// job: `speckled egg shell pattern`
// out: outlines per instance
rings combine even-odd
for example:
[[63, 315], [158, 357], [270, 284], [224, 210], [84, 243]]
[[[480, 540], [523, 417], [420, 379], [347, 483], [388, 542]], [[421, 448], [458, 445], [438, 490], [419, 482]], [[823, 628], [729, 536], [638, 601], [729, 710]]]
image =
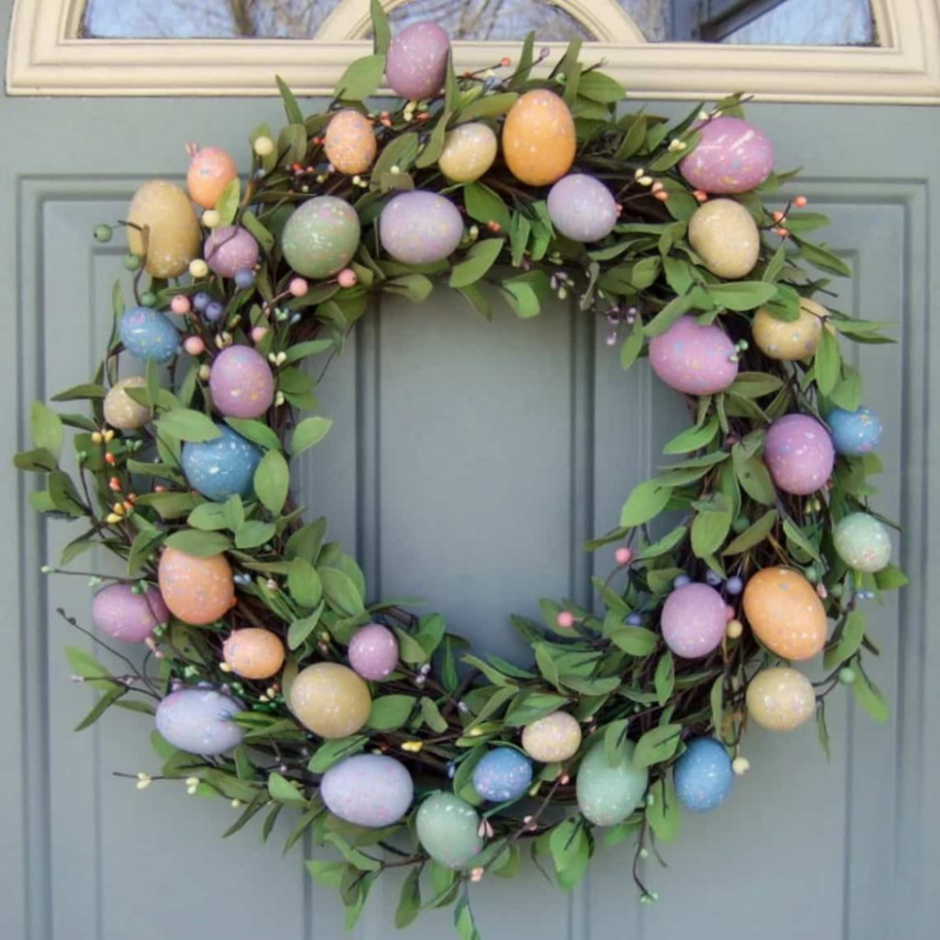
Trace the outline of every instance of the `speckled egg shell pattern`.
[[826, 420], [831, 432], [832, 441], [837, 452], [849, 456], [861, 456], [875, 450], [881, 442], [883, 431], [883, 424], [877, 415], [868, 408], [861, 407], [852, 412], [836, 408], [827, 416]]
[[103, 405], [103, 412], [106, 423], [112, 427], [121, 430], [135, 430], [150, 421], [151, 412], [148, 407], [137, 402], [127, 394], [127, 389], [137, 389], [146, 387], [146, 379], [142, 376], [133, 376], [119, 381], [107, 392]]
[[368, 828], [382, 828], [393, 824], [403, 817], [410, 807], [413, 797], [413, 783], [409, 771], [398, 761], [386, 755], [360, 754], [346, 758], [327, 770], [320, 783], [320, 794], [328, 810], [334, 815], [347, 822]]
[[692, 739], [675, 765], [674, 780], [677, 797], [686, 808], [694, 812], [703, 812], [716, 809], [731, 792], [734, 777], [731, 760], [725, 748], [717, 741], [711, 738], [700, 737]]
[[498, 150], [498, 140], [495, 133], [488, 125], [481, 122], [470, 122], [458, 126], [446, 134], [443, 148], [438, 159], [438, 165], [445, 176], [453, 182], [468, 182], [476, 180], [489, 170], [495, 160]]
[[887, 528], [876, 518], [866, 513], [856, 512], [846, 516], [837, 523], [833, 532], [833, 543], [839, 555], [851, 569], [864, 572], [873, 573], [883, 570], [890, 561], [892, 550], [891, 540]]
[[258, 447], [225, 425], [217, 424], [221, 437], [205, 442], [186, 442], [182, 449], [182, 467], [189, 485], [210, 500], [223, 501], [236, 494], [246, 498], [253, 493], [253, 477], [262, 456]]
[[551, 185], [565, 175], [573, 164], [576, 151], [575, 125], [571, 112], [560, 97], [545, 89], [537, 89], [524, 93], [510, 109], [502, 130], [502, 149], [507, 166], [517, 179], [532, 186]]
[[716, 194], [735, 194], [751, 190], [765, 181], [774, 169], [774, 149], [768, 137], [748, 122], [734, 117], [722, 116], [706, 122], [697, 128], [701, 138], [693, 151], [679, 163], [680, 173], [693, 188]]
[[613, 229], [617, 220], [617, 210], [616, 201], [607, 186], [595, 178], [583, 173], [566, 175], [552, 186], [547, 201], [548, 211], [556, 231], [575, 241], [583, 243], [598, 241], [606, 237]]
[[416, 830], [419, 842], [434, 860], [452, 870], [464, 868], [483, 849], [483, 840], [478, 834], [480, 818], [472, 806], [455, 795], [441, 791], [432, 795], [421, 804], [416, 817]]
[[576, 786], [577, 804], [584, 817], [596, 825], [603, 827], [616, 825], [625, 819], [642, 803], [648, 783], [647, 769], [635, 767], [632, 762], [635, 745], [630, 741], [625, 742], [624, 757], [618, 765], [611, 767], [607, 757], [605, 743], [599, 740], [588, 752], [579, 765]]
[[345, 737], [357, 731], [367, 722], [371, 708], [371, 698], [367, 684], [352, 670], [341, 664], [322, 662], [306, 667], [295, 679], [290, 692], [291, 707], [297, 717], [305, 727], [326, 739]]
[[582, 731], [577, 719], [568, 713], [558, 711], [525, 725], [522, 736], [522, 746], [534, 760], [544, 763], [562, 762], [574, 756], [579, 749], [582, 739]]
[[790, 414], [782, 417], [773, 422], [767, 434], [764, 459], [776, 486], [785, 492], [797, 495], [807, 495], [821, 489], [831, 477], [835, 459], [835, 451], [828, 430], [812, 417], [802, 414]]
[[376, 157], [377, 143], [372, 123], [365, 115], [353, 109], [345, 109], [336, 113], [330, 120], [324, 136], [324, 148], [327, 158], [337, 172], [348, 174], [359, 174], [368, 171]]
[[274, 401], [275, 383], [270, 367], [264, 357], [253, 348], [241, 345], [233, 345], [222, 351], [212, 363], [209, 382], [213, 403], [217, 410], [227, 416], [243, 418], [257, 418], [264, 414]]
[[202, 558], [191, 556], [177, 549], [169, 547], [163, 550], [158, 567], [158, 585], [165, 604], [175, 617], [197, 627], [218, 621], [232, 606], [234, 601], [234, 585], [231, 567], [223, 554]]
[[386, 76], [389, 85], [396, 94], [403, 98], [414, 100], [432, 97], [442, 90], [445, 77], [447, 57], [450, 49], [450, 41], [446, 32], [437, 24], [429, 22], [420, 22], [405, 28], [392, 39], [388, 51], [386, 65]]
[[133, 585], [118, 583], [105, 587], [95, 595], [92, 606], [92, 621], [98, 629], [113, 638], [132, 643], [141, 643], [148, 639], [157, 625], [169, 621], [169, 612], [158, 590], [152, 586], [144, 593], [134, 593]]
[[700, 395], [715, 394], [729, 387], [738, 375], [738, 363], [731, 358], [735, 351], [733, 343], [719, 327], [712, 324], [702, 326], [696, 323], [693, 316], [682, 317], [665, 332], [649, 341], [649, 361], [654, 372], [667, 386], [686, 394]]
[[349, 263], [359, 245], [361, 231], [359, 219], [355, 209], [345, 200], [330, 196], [320, 196], [303, 203], [291, 216], [285, 226], [282, 237], [282, 249], [288, 264], [299, 274], [313, 278], [325, 278], [337, 273]]
[[758, 261], [760, 246], [760, 234], [755, 222], [746, 208], [739, 203], [728, 199], [717, 199], [705, 203], [695, 211], [689, 223], [688, 238], [692, 247], [701, 258], [707, 269], [717, 276], [727, 279], [738, 279], [744, 277], [752, 271]]
[[383, 249], [393, 258], [406, 264], [428, 264], [448, 258], [458, 246], [463, 235], [463, 224], [459, 211], [449, 199], [438, 194], [419, 191], [398, 194], [383, 208], [380, 219], [380, 238]]
[[815, 691], [809, 679], [797, 670], [787, 667], [773, 667], [761, 671], [752, 679], [747, 688], [746, 701], [749, 716], [759, 725], [771, 731], [786, 731], [793, 730], [810, 720], [815, 713], [816, 703]]
[[824, 607], [815, 590], [802, 574], [793, 569], [782, 567], [764, 568], [750, 578], [744, 591], [743, 604], [746, 617], [754, 633], [767, 648], [783, 658], [800, 661], [810, 659], [819, 653], [825, 644], [828, 626]]
[[804, 299], [801, 301], [799, 318], [794, 321], [780, 320], [761, 307], [756, 313], [752, 325], [752, 335], [758, 348], [770, 358], [780, 361], [794, 361], [806, 358], [814, 354], [822, 333], [822, 320], [813, 312]]
[[225, 187], [238, 176], [236, 164], [230, 155], [224, 150], [214, 147], [200, 148], [192, 157], [187, 176], [187, 185], [191, 199], [198, 205], [206, 210], [214, 208]]
[[223, 660], [235, 674], [243, 678], [255, 680], [271, 678], [279, 672], [284, 662], [285, 654], [283, 643], [277, 635], [267, 629], [250, 627], [233, 631], [225, 640], [223, 646]]
[[212, 271], [222, 277], [232, 278], [238, 270], [252, 270], [259, 259], [259, 247], [257, 241], [245, 228], [238, 226], [223, 226], [213, 230], [206, 240], [204, 248], [204, 258]]
[[373, 623], [362, 626], [350, 639], [348, 650], [348, 658], [350, 665], [357, 674], [366, 680], [377, 681], [385, 678], [393, 672], [398, 663], [399, 653], [398, 641], [392, 631], [380, 624]]
[[128, 209], [127, 221], [134, 224], [127, 226], [128, 245], [131, 251], [145, 257], [145, 270], [154, 277], [162, 278], [178, 277], [186, 272], [190, 261], [198, 257], [201, 246], [201, 231], [198, 219], [187, 194], [181, 189], [168, 181], [154, 180], [143, 184], [136, 192]]
[[527, 791], [532, 781], [532, 764], [528, 757], [511, 747], [501, 747], [488, 752], [479, 762], [473, 770], [472, 781], [474, 789], [478, 795], [489, 802], [500, 803], [516, 799]]
[[146, 361], [151, 359], [160, 364], [167, 362], [178, 352], [180, 345], [180, 338], [176, 329], [168, 319], [156, 310], [145, 307], [136, 307], [127, 310], [122, 314], [119, 325], [119, 336], [127, 351], [140, 360]]
[[674, 589], [664, 602], [661, 618], [662, 634], [667, 645], [674, 653], [684, 658], [699, 658], [707, 655], [717, 648], [724, 636], [727, 620], [726, 604], [717, 590], [705, 584], [693, 583]]
[[239, 701], [212, 688], [188, 688], [172, 692], [159, 703], [156, 713], [156, 727], [163, 738], [173, 746], [189, 753], [210, 756], [222, 754], [236, 747], [243, 740], [243, 730], [230, 718], [245, 709]]

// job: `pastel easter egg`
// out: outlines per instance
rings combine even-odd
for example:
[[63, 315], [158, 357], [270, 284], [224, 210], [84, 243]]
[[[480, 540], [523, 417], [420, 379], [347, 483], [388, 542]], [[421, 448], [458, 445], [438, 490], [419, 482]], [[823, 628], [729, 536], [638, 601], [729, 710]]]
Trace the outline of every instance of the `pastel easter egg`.
[[577, 805], [581, 812], [590, 822], [603, 827], [616, 825], [624, 820], [642, 803], [648, 784], [648, 773], [646, 768], [635, 767], [632, 762], [635, 745], [629, 741], [624, 742], [623, 759], [615, 766], [610, 766], [604, 742], [600, 741], [587, 752], [579, 767], [576, 784]]
[[443, 174], [452, 182], [470, 182], [476, 180], [488, 171], [494, 162], [498, 151], [498, 138], [489, 125], [479, 122], [467, 122], [446, 133], [442, 151], [438, 159], [438, 164]]
[[472, 778], [473, 787], [478, 795], [489, 802], [500, 803], [520, 798], [532, 784], [532, 764], [529, 758], [512, 747], [500, 747], [490, 751], [478, 762], [473, 771]]
[[287, 221], [282, 236], [282, 248], [285, 259], [293, 270], [309, 278], [326, 278], [343, 269], [354, 256], [360, 241], [360, 222], [355, 209], [345, 200], [331, 196], [318, 196], [302, 204]]
[[352, 109], [345, 109], [338, 112], [331, 118], [324, 135], [324, 147], [327, 158], [337, 172], [347, 174], [358, 174], [367, 172], [375, 160], [377, 149], [377, 143], [372, 122], [359, 111]]
[[776, 318], [764, 308], [757, 310], [752, 323], [752, 336], [759, 349], [771, 359], [783, 361], [794, 361], [804, 359], [814, 354], [820, 340], [826, 311], [818, 303], [806, 298], [801, 298], [799, 318], [794, 321], [786, 321]]
[[273, 402], [275, 391], [274, 379], [267, 360], [253, 348], [243, 345], [233, 345], [222, 351], [216, 358], [211, 367], [209, 383], [214, 406], [223, 415], [241, 418], [258, 418], [266, 412]]
[[215, 147], [200, 148], [192, 155], [187, 176], [187, 185], [191, 199], [203, 209], [213, 209], [226, 186], [238, 176], [237, 166], [232, 158], [225, 150]]
[[502, 149], [507, 166], [517, 179], [532, 186], [543, 186], [556, 182], [568, 172], [573, 164], [576, 150], [576, 140], [574, 120], [569, 108], [559, 96], [545, 89], [536, 89], [521, 95], [509, 111], [502, 130]]
[[774, 161], [773, 146], [765, 134], [744, 120], [727, 116], [722, 116], [706, 122], [697, 128], [700, 138], [693, 151], [680, 162], [679, 171], [692, 188], [715, 194], [729, 194], [742, 193], [753, 189], [765, 181], [773, 171]]
[[386, 78], [390, 87], [398, 96], [411, 100], [429, 98], [438, 94], [443, 87], [450, 44], [449, 36], [440, 26], [431, 22], [418, 22], [404, 29], [393, 38], [389, 46], [386, 62]]
[[283, 665], [285, 654], [283, 643], [277, 635], [266, 629], [252, 627], [233, 631], [225, 640], [223, 646], [223, 660], [237, 676], [252, 680], [267, 679], [277, 674]]
[[879, 446], [883, 433], [883, 424], [876, 414], [868, 408], [861, 407], [854, 411], [848, 411], [835, 407], [826, 418], [836, 452], [848, 456], [861, 456], [874, 450]]
[[205, 442], [185, 442], [182, 449], [182, 467], [189, 485], [210, 500], [224, 501], [235, 494], [245, 498], [252, 496], [254, 474], [261, 459], [259, 448], [226, 425], [216, 424], [222, 436]]
[[827, 620], [824, 607], [814, 588], [799, 571], [783, 567], [764, 568], [749, 579], [743, 595], [744, 612], [754, 634], [772, 652], [785, 659], [800, 661], [812, 658], [822, 650], [827, 637]]
[[128, 208], [127, 221], [133, 223], [127, 227], [128, 246], [133, 253], [144, 256], [144, 266], [147, 273], [156, 278], [178, 277], [186, 272], [191, 261], [199, 256], [201, 245], [201, 232], [198, 219], [187, 195], [183, 190], [168, 181], [154, 180], [144, 184], [137, 190]]
[[807, 495], [821, 489], [828, 481], [834, 468], [835, 452], [828, 430], [812, 417], [802, 414], [788, 414], [773, 422], [767, 433], [764, 457], [774, 483], [782, 491], [796, 495]]
[[211, 687], [181, 688], [167, 695], [157, 707], [155, 719], [158, 732], [169, 744], [188, 753], [209, 756], [219, 755], [231, 750], [242, 742], [244, 732], [231, 718], [245, 709], [241, 702]]
[[251, 270], [259, 259], [259, 246], [254, 237], [243, 227], [230, 225], [214, 229], [206, 240], [203, 253], [206, 261], [212, 271], [222, 277], [232, 278], [238, 270]]
[[731, 760], [725, 748], [713, 738], [699, 737], [690, 740], [674, 768], [674, 783], [677, 797], [686, 808], [694, 812], [705, 812], [717, 808], [730, 793], [734, 777]]
[[816, 706], [815, 691], [809, 679], [797, 670], [787, 667], [772, 667], [760, 671], [749, 683], [746, 694], [746, 703], [749, 716], [762, 727], [774, 731], [791, 731], [813, 718]]
[[367, 680], [378, 681], [392, 673], [398, 664], [399, 652], [398, 642], [393, 632], [380, 624], [371, 623], [359, 628], [350, 640], [348, 648], [348, 659], [351, 667], [358, 675]]
[[416, 817], [416, 832], [420, 844], [432, 859], [447, 868], [454, 870], [463, 869], [483, 849], [483, 838], [477, 834], [481, 819], [472, 806], [452, 793], [440, 791], [432, 795], [421, 804]]
[[132, 643], [141, 643], [148, 639], [157, 625], [169, 621], [169, 612], [159, 591], [153, 587], [148, 587], [145, 593], [135, 593], [131, 584], [117, 583], [104, 588], [95, 595], [92, 606], [92, 619], [96, 627], [110, 637]]
[[402, 763], [387, 755], [359, 754], [344, 759], [326, 771], [320, 783], [320, 795], [328, 810], [335, 816], [347, 822], [367, 828], [383, 828], [398, 822], [407, 812], [413, 800], [413, 784], [411, 776]]
[[395, 197], [383, 208], [380, 218], [379, 230], [382, 247], [394, 259], [407, 264], [429, 264], [448, 258], [457, 247], [463, 235], [463, 223], [460, 213], [451, 201], [445, 197], [435, 193], [421, 191], [403, 192]]
[[699, 325], [691, 315], [682, 317], [664, 332], [649, 341], [649, 358], [651, 367], [657, 376], [670, 387], [686, 394], [699, 395], [715, 394], [724, 390], [732, 384], [738, 374], [738, 362], [731, 360], [736, 348], [721, 328], [713, 324]]
[[854, 512], [840, 519], [833, 531], [833, 543], [838, 554], [849, 567], [858, 571], [873, 573], [880, 571], [886, 567], [890, 561], [892, 549], [890, 537], [887, 529], [878, 519], [864, 512]]
[[693, 249], [701, 258], [705, 266], [711, 273], [726, 279], [739, 279], [750, 273], [757, 263], [760, 247], [760, 235], [754, 220], [746, 208], [736, 201], [725, 199], [716, 199], [701, 205], [693, 214], [689, 222], [688, 239]]
[[290, 692], [291, 709], [302, 724], [311, 731], [325, 739], [341, 738], [356, 733], [367, 722], [371, 708], [371, 699], [368, 686], [354, 671], [340, 664], [329, 662], [320, 662], [304, 668], [295, 679]]
[[699, 658], [707, 655], [717, 648], [724, 636], [727, 620], [726, 604], [721, 595], [714, 588], [702, 583], [691, 583], [673, 590], [664, 603], [661, 616], [661, 627], [664, 640], [672, 651], [683, 658]]
[[556, 230], [572, 240], [584, 243], [598, 241], [604, 238], [612, 231], [617, 220], [617, 204], [608, 187], [595, 178], [583, 173], [575, 173], [565, 176], [553, 185], [548, 195], [547, 204], [549, 215]]
[[149, 422], [151, 415], [151, 409], [137, 402], [127, 393], [127, 389], [142, 389], [146, 387], [146, 379], [142, 376], [133, 376], [116, 382], [107, 393], [104, 400], [103, 407], [105, 421], [112, 427], [121, 430], [134, 430]]
[[168, 546], [162, 552], [158, 569], [158, 581], [160, 592], [167, 607], [174, 616], [187, 623], [197, 626], [210, 624], [220, 619], [233, 605], [235, 597], [233, 575], [228, 561], [222, 554], [201, 558], [190, 555]]
[[127, 310], [122, 314], [119, 323], [119, 337], [126, 350], [137, 358], [144, 361], [151, 360], [161, 364], [167, 362], [177, 354], [180, 346], [180, 337], [176, 329], [168, 319], [156, 310], [146, 307], [135, 307]]
[[582, 739], [581, 727], [577, 720], [567, 712], [558, 711], [529, 723], [524, 728], [522, 736], [522, 746], [532, 759], [544, 763], [563, 762], [574, 756], [579, 749]]

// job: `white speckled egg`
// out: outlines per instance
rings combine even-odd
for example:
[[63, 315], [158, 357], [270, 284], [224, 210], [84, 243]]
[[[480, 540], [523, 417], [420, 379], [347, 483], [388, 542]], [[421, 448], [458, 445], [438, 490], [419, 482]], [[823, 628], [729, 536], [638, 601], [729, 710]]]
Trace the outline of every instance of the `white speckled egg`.
[[151, 411], [148, 407], [137, 402], [127, 394], [127, 389], [146, 388], [146, 379], [142, 376], [132, 376], [116, 383], [108, 392], [104, 400], [103, 407], [105, 420], [111, 427], [121, 430], [135, 430], [150, 421]]
[[344, 821], [368, 828], [382, 828], [393, 824], [403, 817], [410, 807], [413, 797], [413, 782], [408, 770], [400, 762], [389, 756], [370, 754], [360, 754], [346, 758], [329, 769], [321, 781], [320, 794], [329, 811]]
[[170, 694], [158, 704], [155, 718], [157, 730], [164, 739], [175, 747], [192, 754], [211, 756], [225, 753], [240, 744], [244, 734], [242, 729], [230, 718], [245, 709], [241, 702], [211, 687], [183, 688]]
[[453, 182], [470, 182], [476, 180], [489, 170], [497, 156], [498, 142], [495, 132], [487, 125], [481, 122], [470, 122], [457, 127], [446, 134], [443, 148], [438, 161], [442, 173]]
[[561, 762], [569, 759], [577, 752], [582, 740], [582, 731], [578, 722], [570, 713], [558, 711], [525, 725], [522, 736], [522, 745], [525, 750], [534, 760], [545, 763]]
[[604, 238], [612, 231], [617, 220], [617, 208], [615, 199], [605, 184], [593, 177], [582, 173], [573, 173], [564, 177], [553, 185], [548, 195], [547, 206], [554, 227], [563, 235], [575, 241], [584, 243], [598, 241]]
[[689, 223], [688, 238], [693, 249], [701, 258], [706, 268], [717, 276], [728, 279], [740, 279], [750, 273], [757, 263], [760, 246], [760, 235], [754, 219], [743, 205], [730, 199], [716, 199], [701, 205], [694, 213]]
[[436, 193], [420, 191], [400, 193], [392, 199], [382, 211], [379, 224], [382, 247], [395, 259], [407, 264], [428, 264], [445, 259], [456, 249], [463, 235], [463, 224], [459, 211], [449, 199]]
[[576, 786], [577, 803], [582, 815], [597, 826], [613, 826], [625, 820], [642, 802], [648, 783], [648, 771], [644, 768], [637, 768], [631, 763], [635, 747], [632, 742], [625, 742], [624, 758], [617, 766], [612, 767], [608, 760], [604, 743], [600, 741], [590, 749], [579, 765]]
[[422, 803], [416, 818], [416, 830], [419, 841], [431, 858], [449, 869], [463, 869], [483, 849], [483, 840], [478, 834], [480, 818], [472, 806], [452, 793], [441, 791], [434, 794]]

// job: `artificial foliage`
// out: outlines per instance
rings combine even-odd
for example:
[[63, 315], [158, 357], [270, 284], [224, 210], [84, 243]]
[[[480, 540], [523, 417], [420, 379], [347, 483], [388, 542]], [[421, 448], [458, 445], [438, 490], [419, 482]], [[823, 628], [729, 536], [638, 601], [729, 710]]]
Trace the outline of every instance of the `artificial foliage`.
[[[310, 116], [281, 82], [287, 125], [252, 131], [250, 172], [214, 191], [190, 177], [190, 195], [204, 210], [198, 232], [167, 248], [160, 225], [127, 219], [133, 300], [114, 286], [114, 328], [97, 375], [51, 400], [86, 404], [84, 414], [33, 406], [31, 446], [15, 462], [42, 482], [29, 496], [35, 509], [80, 528], [54, 571], [66, 573], [81, 555], [102, 546], [122, 560], [121, 572], [96, 575], [93, 587], [128, 586], [115, 612], [96, 596], [95, 620], [108, 634], [148, 644], [140, 658], [96, 631], [101, 657], [70, 647], [71, 668], [98, 692], [84, 729], [114, 706], [137, 711], [159, 757], [160, 769], [136, 775], [139, 788], [164, 780], [201, 797], [224, 797], [241, 809], [227, 836], [258, 819], [265, 839], [282, 813], [293, 819], [288, 848], [308, 835], [326, 850], [306, 862], [314, 878], [338, 890], [353, 925], [377, 879], [393, 868], [407, 869], [394, 922], [404, 927], [425, 909], [453, 905], [458, 935], [475, 938], [472, 885], [488, 875], [513, 876], [526, 855], [565, 890], [577, 884], [601, 843], [631, 842], [641, 901], [655, 900], [644, 860], [678, 835], [683, 809], [712, 809], [747, 765], [743, 750], [751, 713], [769, 727], [790, 728], [813, 716], [827, 751], [826, 697], [842, 686], [879, 721], [889, 713], [866, 665], [878, 647], [866, 631], [864, 604], [906, 581], [886, 557], [891, 547], [869, 502], [880, 463], [874, 452], [850, 453], [863, 380], [842, 355], [840, 342], [885, 343], [879, 324], [847, 315], [828, 304], [830, 276], [851, 272], [815, 235], [827, 218], [776, 194], [793, 173], [770, 173], [756, 189], [725, 195], [759, 230], [756, 259], [745, 276], [719, 276], [689, 241], [693, 216], [715, 198], [687, 182], [680, 169], [711, 120], [744, 117], [738, 94], [675, 123], [623, 106], [624, 91], [598, 67], [580, 64], [578, 41], [554, 64], [529, 35], [518, 60], [457, 76], [448, 57], [443, 87], [426, 99], [372, 102], [385, 70], [391, 35], [380, 5], [374, 3], [375, 52], [349, 67], [328, 106]], [[587, 610], [567, 599], [539, 601], [542, 619], [509, 618], [533, 651], [530, 663], [508, 663], [448, 631], [445, 620], [372, 595], [359, 567], [328, 535], [326, 519], [307, 520], [291, 489], [292, 461], [327, 436], [332, 421], [317, 412], [316, 385], [359, 321], [385, 294], [423, 302], [435, 283], [448, 285], [485, 318], [500, 304], [522, 319], [537, 316], [548, 301], [568, 300], [571, 316], [601, 318], [625, 370], [635, 366], [676, 324], [719, 326], [734, 375], [720, 391], [686, 395], [690, 426], [667, 444], [658, 474], [626, 493], [621, 518], [584, 549], [616, 544], [616, 563]], [[522, 183], [499, 154], [483, 176], [461, 184], [443, 175], [439, 163], [449, 132], [472, 123], [495, 140], [522, 94], [552, 91], [574, 117], [573, 171], [595, 178], [615, 198], [618, 217], [598, 240], [577, 242], [557, 231], [547, 199], [550, 186]], [[820, 604], [825, 678], [812, 684], [781, 655], [750, 621], [777, 616], [747, 597], [752, 578], [783, 568]], [[414, 190], [443, 195], [461, 216], [457, 248], [441, 261], [410, 263], [390, 258], [379, 232], [382, 211], [396, 195]], [[284, 257], [294, 211], [322, 195], [346, 201], [362, 227], [350, 261], [325, 276], [299, 277]], [[825, 422], [837, 410], [844, 439], [831, 473], [807, 493], [780, 488], [767, 428], [788, 414]], [[328, 811], [320, 786], [326, 772], [360, 753], [396, 759], [391, 777], [377, 764], [377, 785], [397, 789], [402, 805], [379, 807], [379, 824], [355, 825]], [[162, 701], [180, 690], [212, 691], [237, 704], [218, 728], [224, 749], [208, 756], [180, 748], [146, 726]], [[273, 379], [260, 414], [238, 417], [243, 387], [215, 381], [222, 355], [241, 348], [259, 351]], [[221, 425], [248, 457], [234, 496], [206, 481], [192, 447], [223, 440]], [[804, 358], [770, 358], [754, 336], [798, 321], [809, 298], [818, 339]], [[324, 156], [328, 124], [338, 111], [354, 133], [367, 128], [364, 163], [343, 173]], [[319, 724], [317, 676], [335, 676], [345, 704], [360, 696], [350, 723]], [[234, 225], [244, 232], [249, 266], [221, 272], [207, 241]], [[720, 635], [702, 655], [682, 630], [719, 597]], [[367, 783], [369, 773], [333, 776], [334, 807]], [[775, 681], [785, 685], [797, 712], [768, 711]], [[442, 837], [430, 810], [451, 806], [459, 819]], [[249, 628], [261, 645], [243, 659], [233, 640]], [[147, 605], [136, 634], [120, 618], [137, 602]], [[697, 789], [694, 774], [704, 766], [721, 792]], [[189, 269], [180, 276], [164, 277], [177, 248]], [[146, 349], [134, 337], [129, 312], [148, 330]], [[105, 406], [121, 369], [125, 398]], [[463, 839], [473, 857], [445, 858]], [[310, 685], [310, 696], [291, 695], [298, 680]], [[113, 227], [101, 225], [94, 237], [109, 241]], [[549, 717], [551, 740], [535, 740]], [[62, 615], [83, 631], [81, 614]]]

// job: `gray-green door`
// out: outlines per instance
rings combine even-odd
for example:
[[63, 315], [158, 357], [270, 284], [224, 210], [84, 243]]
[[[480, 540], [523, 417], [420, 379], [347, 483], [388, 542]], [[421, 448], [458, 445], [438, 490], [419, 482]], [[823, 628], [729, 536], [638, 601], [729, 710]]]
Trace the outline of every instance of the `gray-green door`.
[[[934, 490], [940, 458], [935, 409], [940, 273], [936, 249], [940, 216], [939, 113], [931, 109], [761, 105], [750, 116], [773, 135], [781, 167], [806, 166], [799, 190], [835, 219], [829, 241], [854, 263], [855, 279], [840, 287], [843, 307], [894, 324], [898, 347], [865, 347], [866, 399], [887, 421], [881, 507], [907, 526], [900, 553], [914, 585], [872, 616], [883, 656], [875, 678], [895, 704], [890, 726], [876, 726], [840, 697], [831, 714], [833, 759], [827, 765], [811, 728], [785, 737], [753, 730], [746, 743], [753, 769], [718, 813], [686, 819], [681, 842], [668, 850], [668, 870], [650, 863], [648, 877], [663, 898], [655, 908], [640, 907], [630, 883], [628, 848], [602, 850], [583, 889], [561, 896], [533, 869], [516, 882], [493, 879], [474, 889], [479, 924], [486, 939], [676, 938], [691, 930], [703, 940], [935, 937], [940, 844], [937, 803], [940, 636], [933, 612], [940, 597]], [[333, 519], [333, 532], [356, 552], [378, 594], [424, 596], [456, 629], [505, 656], [520, 654], [507, 622], [508, 612], [533, 613], [538, 597], [568, 595], [587, 603], [592, 561], [579, 544], [615, 521], [624, 493], [656, 464], [660, 446], [681, 420], [676, 402], [641, 367], [624, 375], [599, 326], [560, 304], [536, 321], [519, 322], [503, 311], [489, 325], [444, 291], [422, 306], [394, 302], [368, 318], [322, 389], [323, 409], [337, 424], [301, 480], [302, 500]], [[189, 799], [182, 784], [155, 785], [142, 793], [110, 772], [154, 769], [143, 717], [118, 711], [81, 736], [70, 730], [89, 704], [90, 691], [72, 683], [60, 647], [76, 639], [55, 612], [61, 606], [86, 622], [90, 594], [82, 579], [44, 579], [39, 570], [68, 537], [62, 526], [46, 528], [24, 507], [26, 488], [2, 461], [2, 703], [7, 748], [0, 769], [0, 935], [6, 940], [162, 940], [175, 936], [338, 939], [343, 917], [337, 901], [304, 877], [299, 850], [282, 859], [278, 839], [261, 846], [255, 828], [223, 843], [219, 838], [236, 813], [225, 802]], [[9, 455], [22, 440], [29, 401], [87, 378], [105, 338], [110, 289], [123, 249], [92, 242], [93, 223], [119, 216], [136, 185], [150, 177], [183, 175], [185, 140], [245, 151], [245, 131], [262, 118], [277, 119], [275, 102], [248, 100], [48, 100], [0, 99], [0, 276], [3, 440]], [[398, 886], [391, 880], [375, 891], [356, 937], [389, 937]], [[423, 916], [409, 935], [436, 940], [449, 935], [449, 913]]]

